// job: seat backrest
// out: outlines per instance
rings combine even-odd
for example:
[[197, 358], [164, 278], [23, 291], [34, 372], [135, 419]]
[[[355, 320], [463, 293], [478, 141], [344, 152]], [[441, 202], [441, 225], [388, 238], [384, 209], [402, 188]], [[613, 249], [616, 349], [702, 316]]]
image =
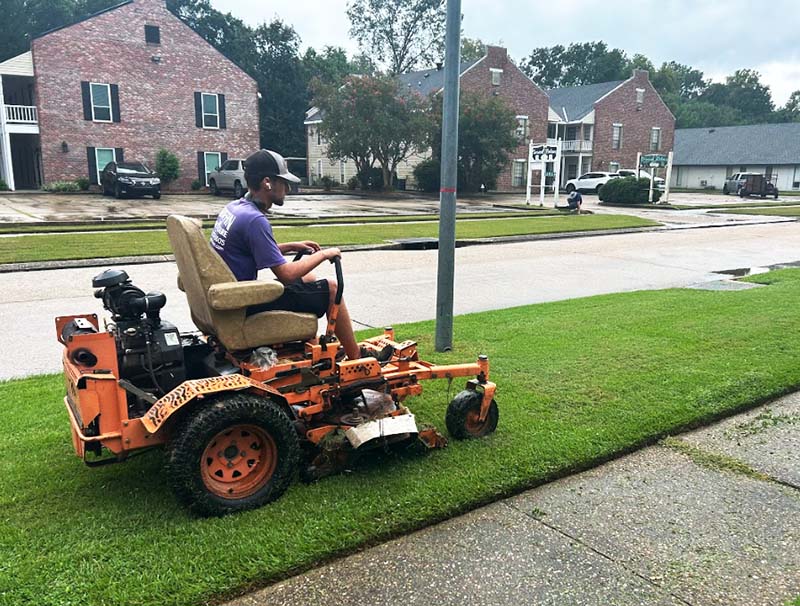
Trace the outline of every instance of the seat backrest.
[[[167, 218], [167, 231], [180, 276], [187, 298], [193, 319], [200, 330], [208, 334], [216, 335], [215, 316], [220, 312], [214, 312], [209, 305], [207, 295], [209, 288], [214, 284], [229, 282], [236, 282], [235, 276], [219, 254], [213, 249], [198, 222], [184, 216], [172, 215]], [[238, 314], [244, 321], [244, 310]]]

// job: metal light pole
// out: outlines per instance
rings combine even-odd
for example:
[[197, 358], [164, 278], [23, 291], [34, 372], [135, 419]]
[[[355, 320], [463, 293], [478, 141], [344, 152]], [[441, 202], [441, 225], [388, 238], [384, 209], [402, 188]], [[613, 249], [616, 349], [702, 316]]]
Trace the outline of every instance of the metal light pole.
[[435, 350], [446, 351], [452, 349], [453, 331], [453, 299], [457, 165], [460, 53], [460, 25], [461, 17], [460, 0], [447, 0], [446, 22], [445, 83], [444, 89], [441, 164], [440, 212], [438, 254]]

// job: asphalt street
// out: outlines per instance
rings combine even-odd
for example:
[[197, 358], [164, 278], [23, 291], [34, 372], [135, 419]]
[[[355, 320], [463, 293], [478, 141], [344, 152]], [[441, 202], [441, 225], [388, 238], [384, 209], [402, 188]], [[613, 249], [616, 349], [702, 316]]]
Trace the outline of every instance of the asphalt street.
[[[473, 246], [456, 250], [455, 313], [460, 314], [614, 292], [689, 286], [723, 278], [715, 272], [737, 268], [800, 261], [800, 223], [784, 223], [678, 230]], [[59, 315], [93, 312], [105, 316], [99, 301], [93, 297], [91, 278], [106, 268], [100, 267], [0, 274], [0, 336], [5, 354], [0, 360], [0, 379], [59, 371], [61, 347], [56, 340], [54, 318]], [[375, 251], [344, 254], [345, 296], [353, 318], [363, 325], [381, 326], [435, 317], [437, 251]], [[145, 291], [160, 290], [169, 298], [162, 316], [185, 330], [193, 329], [184, 295], [176, 287], [176, 269], [172, 262], [126, 267], [131, 279]], [[324, 266], [318, 273], [332, 276], [332, 266]]]

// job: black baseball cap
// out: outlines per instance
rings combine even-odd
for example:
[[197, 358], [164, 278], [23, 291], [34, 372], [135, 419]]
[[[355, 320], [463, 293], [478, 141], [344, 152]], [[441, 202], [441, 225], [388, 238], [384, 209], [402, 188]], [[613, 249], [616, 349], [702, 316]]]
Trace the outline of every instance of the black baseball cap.
[[300, 183], [300, 179], [289, 171], [286, 161], [279, 153], [270, 150], [262, 149], [246, 157], [244, 169], [245, 171], [245, 180], [249, 183], [252, 177], [257, 180], [263, 179], [265, 177], [278, 177], [293, 183]]

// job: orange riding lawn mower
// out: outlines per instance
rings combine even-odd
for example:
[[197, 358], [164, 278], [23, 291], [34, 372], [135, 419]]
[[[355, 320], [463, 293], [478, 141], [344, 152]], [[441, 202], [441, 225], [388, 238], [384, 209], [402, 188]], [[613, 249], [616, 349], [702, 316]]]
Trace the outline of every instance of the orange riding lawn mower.
[[186, 293], [192, 318], [200, 332], [183, 333], [159, 316], [167, 298], [159, 292], [145, 292], [133, 284], [124, 270], [110, 269], [93, 278], [93, 288], [112, 318], [101, 328], [96, 314], [56, 317], [56, 333], [64, 348], [65, 403], [71, 423], [75, 453], [91, 466], [121, 461], [148, 448], [165, 446], [168, 477], [178, 500], [200, 515], [221, 515], [255, 508], [281, 497], [297, 471], [308, 482], [344, 469], [360, 452], [418, 445], [423, 449], [444, 447], [448, 441], [433, 428], [419, 426], [404, 402], [408, 396], [421, 394], [423, 380], [471, 377], [447, 408], [446, 426], [453, 439], [485, 436], [495, 430], [499, 417], [486, 356], [479, 356], [474, 364], [435, 365], [419, 359], [415, 341], [396, 341], [392, 328], [360, 344], [375, 355], [347, 361], [334, 332], [344, 282], [340, 259], [334, 259], [338, 288], [329, 310], [326, 333], [316, 338], [318, 322], [316, 315], [272, 310], [247, 316], [247, 307], [279, 298], [284, 286], [276, 281], [238, 281], [209, 243], [198, 223], [186, 217], [169, 216], [166, 226], [179, 271], [178, 286]]

